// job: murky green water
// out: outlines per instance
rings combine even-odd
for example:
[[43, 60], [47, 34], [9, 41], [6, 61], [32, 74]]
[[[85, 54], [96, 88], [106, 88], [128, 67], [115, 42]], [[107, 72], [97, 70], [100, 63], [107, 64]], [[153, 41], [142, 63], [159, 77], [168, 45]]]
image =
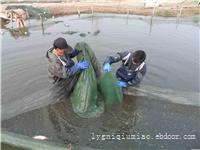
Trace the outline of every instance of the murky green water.
[[[90, 15], [84, 15], [79, 18], [76, 16], [62, 17], [46, 20], [42, 26], [40, 20], [30, 20], [27, 33], [22, 35], [19, 31], [15, 31], [1, 29], [6, 32], [2, 35], [2, 129], [9, 131], [32, 137], [36, 135], [43, 135], [47, 137], [49, 141], [75, 145], [79, 147], [89, 147], [103, 149], [174, 149], [199, 148], [199, 98], [199, 33], [198, 19], [194, 18], [182, 19], [178, 22], [173, 18], [153, 18], [152, 22], [150, 17], [136, 16], [116, 15], [110, 14], [102, 15], [98, 14], [93, 17]], [[147, 74], [140, 88], [144, 89], [144, 93], [138, 93], [134, 96], [126, 96], [123, 104], [116, 104], [108, 108], [104, 114], [99, 118], [87, 119], [80, 118], [73, 113], [70, 101], [66, 99], [63, 92], [52, 87], [47, 78], [47, 62], [45, 58], [45, 53], [52, 45], [54, 39], [61, 36], [66, 38], [69, 44], [73, 46], [78, 42], [83, 41], [87, 42], [94, 50], [101, 63], [107, 55], [112, 55], [118, 51], [129, 50], [144, 49], [147, 54], [147, 64], [148, 69]], [[150, 135], [152, 139], [148, 140], [136, 139], [138, 140], [98, 140], [92, 136], [99, 134], [121, 134]], [[164, 133], [180, 135], [181, 139], [174, 140], [160, 139], [155, 139], [155, 136]], [[182, 139], [185, 134], [195, 135], [197, 139]], [[185, 102], [192, 101], [190, 105]], [[186, 99], [183, 93], [188, 96]], [[114, 65], [115, 70], [118, 65]]]

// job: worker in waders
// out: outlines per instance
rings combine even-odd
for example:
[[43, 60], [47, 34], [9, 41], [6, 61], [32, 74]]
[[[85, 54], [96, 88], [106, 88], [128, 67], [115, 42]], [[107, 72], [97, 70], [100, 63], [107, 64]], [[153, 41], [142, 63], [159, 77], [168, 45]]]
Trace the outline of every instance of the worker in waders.
[[72, 48], [71, 46], [67, 44], [67, 42], [64, 38], [60, 37], [55, 40], [53, 44], [53, 47], [48, 50], [46, 54], [46, 56], [48, 59], [49, 64], [48, 71], [50, 82], [58, 85], [59, 84], [63, 87], [65, 88], [65, 92], [67, 95], [70, 94], [71, 91], [76, 83], [76, 82], [78, 78], [78, 74], [89, 67], [89, 63], [87, 61], [83, 61], [76, 63], [71, 59], [76, 56], [81, 52], [77, 50]]
[[104, 62], [103, 64], [103, 68], [105, 72], [107, 72], [111, 71], [111, 64], [114, 63], [121, 61], [122, 62], [121, 66], [117, 69], [116, 74], [117, 79], [118, 77], [118, 83], [117, 81], [118, 86], [122, 87], [123, 88], [130, 86], [136, 86], [141, 82], [143, 78], [146, 73], [146, 66], [145, 62], [146, 56], [145, 52], [142, 50], [138, 50], [134, 52], [129, 51], [127, 52], [122, 52], [118, 53], [114, 56], [108, 56]]

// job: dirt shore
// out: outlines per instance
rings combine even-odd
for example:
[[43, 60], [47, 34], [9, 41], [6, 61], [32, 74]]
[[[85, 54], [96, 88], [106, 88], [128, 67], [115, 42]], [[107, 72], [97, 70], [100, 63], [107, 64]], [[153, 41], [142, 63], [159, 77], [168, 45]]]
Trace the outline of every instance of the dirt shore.
[[[51, 14], [55, 16], [66, 15], [76, 14], [81, 13], [79, 14], [86, 13], [116, 13], [125, 14], [144, 15], [150, 15], [154, 14], [156, 16], [164, 16], [168, 17], [173, 16], [185, 16], [198, 15], [200, 11], [200, 8], [197, 2], [190, 2], [180, 3], [174, 2], [158, 4], [160, 5], [154, 9], [153, 7], [145, 7], [143, 2], [136, 0], [132, 0], [134, 1], [127, 1], [122, 3], [116, 2], [78, 2], [58, 3], [29, 3], [25, 5], [31, 5], [34, 7], [41, 8], [42, 8], [46, 10]], [[2, 4], [6, 6], [8, 5], [12, 5], [14, 4], [10, 4], [6, 3], [8, 4]], [[19, 5], [23, 5], [25, 4], [20, 3], [16, 4]]]

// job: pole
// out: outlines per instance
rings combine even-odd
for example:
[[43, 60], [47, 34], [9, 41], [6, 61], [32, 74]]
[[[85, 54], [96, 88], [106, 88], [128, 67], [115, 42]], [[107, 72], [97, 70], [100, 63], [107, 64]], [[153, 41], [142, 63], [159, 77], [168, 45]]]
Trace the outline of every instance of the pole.
[[81, 13], [78, 7], [77, 8], [78, 15], [80, 18]]

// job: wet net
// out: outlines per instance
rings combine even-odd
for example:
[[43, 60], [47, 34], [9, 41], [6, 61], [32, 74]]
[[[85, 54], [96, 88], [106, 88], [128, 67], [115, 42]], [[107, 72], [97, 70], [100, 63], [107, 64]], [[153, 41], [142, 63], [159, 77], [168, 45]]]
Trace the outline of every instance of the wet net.
[[104, 74], [102, 73], [100, 64], [94, 54], [92, 50], [87, 44], [82, 42], [83, 43], [79, 43], [74, 47], [77, 49], [82, 51], [77, 57], [77, 61], [85, 60], [89, 62], [90, 64], [89, 68], [86, 70], [82, 71], [76, 84], [72, 94], [71, 95], [71, 100], [73, 109], [75, 113], [84, 118], [97, 117], [101, 115], [104, 112], [105, 104], [110, 104], [116, 101], [121, 102], [123, 98], [123, 96], [121, 88], [117, 86], [116, 82], [116, 78], [112, 73], [108, 73]]
[[115, 102], [122, 102], [123, 98], [123, 95], [122, 90], [117, 84], [117, 80], [115, 76], [110, 72], [106, 73], [105, 73], [103, 77], [98, 83], [98, 87], [99, 91], [103, 97], [104, 100], [106, 105], [109, 105]]

